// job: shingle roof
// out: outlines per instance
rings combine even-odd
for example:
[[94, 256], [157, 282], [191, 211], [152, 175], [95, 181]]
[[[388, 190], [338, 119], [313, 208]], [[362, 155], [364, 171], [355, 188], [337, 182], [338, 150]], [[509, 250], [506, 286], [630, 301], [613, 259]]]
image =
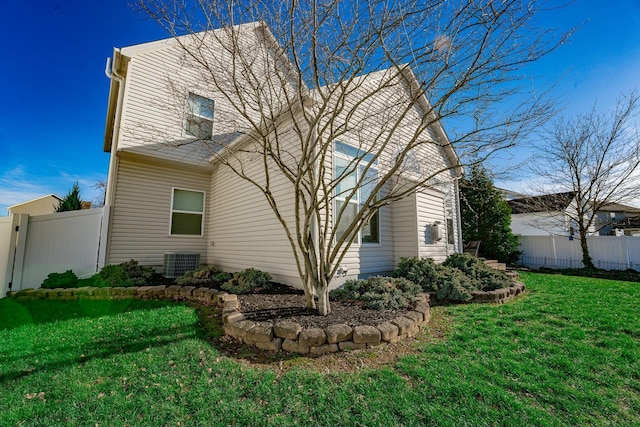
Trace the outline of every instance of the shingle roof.
[[544, 195], [527, 197], [510, 200], [507, 202], [511, 208], [513, 214], [517, 214], [539, 212], [560, 211], [564, 211], [569, 205], [574, 198], [576, 192], [570, 191], [572, 192], [567, 192]]

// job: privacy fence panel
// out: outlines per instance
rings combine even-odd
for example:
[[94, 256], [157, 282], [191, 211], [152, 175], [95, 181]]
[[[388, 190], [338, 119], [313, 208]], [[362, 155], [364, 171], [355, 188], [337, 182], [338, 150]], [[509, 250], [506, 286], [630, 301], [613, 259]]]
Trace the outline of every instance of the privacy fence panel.
[[[97, 272], [104, 264], [104, 252], [109, 209], [105, 207], [101, 208], [27, 217], [22, 215], [19, 230], [14, 237], [5, 238], [5, 222], [16, 222], [15, 216], [0, 220], [0, 275], [1, 284], [4, 288], [0, 287], [0, 297], [4, 296], [9, 287], [13, 291], [29, 288], [39, 287], [49, 273], [60, 273], [70, 269], [80, 277], [87, 277]], [[2, 266], [6, 257], [8, 265], [13, 265], [13, 269]], [[8, 228], [16, 233], [14, 226]]]
[[[582, 252], [579, 237], [572, 240], [565, 236], [521, 236], [520, 251], [522, 252], [521, 263], [526, 266], [534, 268], [544, 267], [553, 268], [582, 268]], [[609, 270], [640, 269], [640, 237], [622, 236], [588, 236], [587, 242], [591, 256], [596, 267]]]
[[13, 262], [15, 251], [15, 225], [14, 220], [17, 219], [12, 216], [0, 218], [0, 297], [4, 296], [8, 287], [8, 283], [11, 279], [13, 268]]

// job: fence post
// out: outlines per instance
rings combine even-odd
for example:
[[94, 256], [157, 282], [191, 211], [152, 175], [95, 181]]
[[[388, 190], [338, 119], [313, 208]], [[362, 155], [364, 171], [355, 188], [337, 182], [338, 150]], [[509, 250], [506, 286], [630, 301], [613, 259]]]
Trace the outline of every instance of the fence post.
[[106, 260], [107, 245], [108, 235], [110, 216], [110, 206], [104, 206], [103, 208], [101, 225], [99, 231], [99, 243], [97, 263], [97, 267], [96, 272], [98, 272], [105, 266]]
[[18, 217], [17, 239], [15, 241], [15, 253], [13, 273], [12, 284], [12, 290], [17, 291], [22, 289], [22, 280], [24, 265], [26, 245], [26, 241], [28, 230], [29, 214], [19, 214]]

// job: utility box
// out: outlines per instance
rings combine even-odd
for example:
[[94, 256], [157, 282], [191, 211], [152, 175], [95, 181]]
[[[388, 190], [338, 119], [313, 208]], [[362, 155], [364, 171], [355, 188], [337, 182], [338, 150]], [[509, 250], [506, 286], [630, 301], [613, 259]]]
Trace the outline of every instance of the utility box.
[[200, 254], [193, 252], [164, 252], [163, 269], [163, 277], [168, 278], [174, 278], [182, 276], [187, 272], [197, 269], [199, 265]]

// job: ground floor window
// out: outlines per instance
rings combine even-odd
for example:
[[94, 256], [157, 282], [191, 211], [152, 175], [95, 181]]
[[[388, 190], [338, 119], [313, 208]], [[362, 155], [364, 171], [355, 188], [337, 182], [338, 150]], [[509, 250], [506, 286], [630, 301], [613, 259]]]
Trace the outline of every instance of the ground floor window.
[[201, 191], [186, 190], [174, 188], [172, 196], [171, 218], [170, 235], [188, 235], [203, 236], [203, 231], [204, 203], [205, 193]]
[[[358, 149], [342, 142], [335, 142], [334, 149], [334, 176], [339, 182], [336, 187], [334, 223], [337, 223], [336, 238], [340, 239], [346, 230], [375, 188], [378, 178], [377, 163], [370, 154], [361, 153]], [[356, 243], [379, 243], [379, 211], [377, 211], [364, 225], [356, 237]], [[360, 184], [354, 194], [353, 190], [359, 182]]]

